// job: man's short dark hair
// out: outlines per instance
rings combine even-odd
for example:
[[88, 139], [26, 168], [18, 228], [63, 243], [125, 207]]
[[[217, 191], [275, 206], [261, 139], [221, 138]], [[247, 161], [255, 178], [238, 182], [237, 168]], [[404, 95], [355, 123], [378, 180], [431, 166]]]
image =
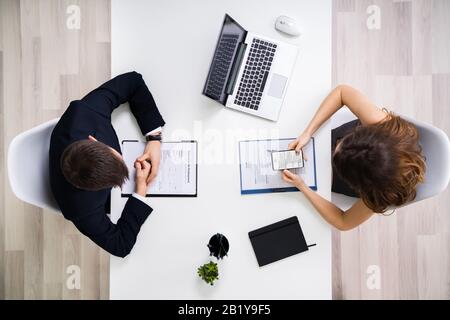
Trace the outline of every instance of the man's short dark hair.
[[128, 177], [128, 170], [123, 160], [115, 156], [110, 148], [102, 142], [92, 141], [87, 139], [74, 142], [65, 149], [61, 157], [61, 169], [64, 176], [71, 184], [78, 188], [91, 191], [95, 191], [122, 185]]

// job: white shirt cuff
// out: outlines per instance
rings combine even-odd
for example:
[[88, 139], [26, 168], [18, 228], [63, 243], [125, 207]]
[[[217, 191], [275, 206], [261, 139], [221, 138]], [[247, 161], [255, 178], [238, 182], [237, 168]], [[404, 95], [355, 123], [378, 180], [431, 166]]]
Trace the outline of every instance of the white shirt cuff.
[[145, 199], [146, 201], [146, 198], [136, 193], [133, 193], [132, 196], [141, 201], [145, 203], [146, 205]]
[[162, 126], [158, 127], [155, 129], [151, 131], [146, 134], [145, 135], [145, 136], [152, 135], [154, 134], [162, 131], [162, 127], [160, 127]]

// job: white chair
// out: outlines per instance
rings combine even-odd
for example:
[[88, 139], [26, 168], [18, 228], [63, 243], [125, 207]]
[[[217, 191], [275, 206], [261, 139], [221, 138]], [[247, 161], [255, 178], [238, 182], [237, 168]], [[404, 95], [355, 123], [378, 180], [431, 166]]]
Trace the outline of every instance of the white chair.
[[49, 178], [49, 149], [51, 133], [59, 119], [58, 118], [42, 124], [18, 135], [12, 140], [9, 146], [7, 160], [8, 176], [13, 193], [21, 200], [39, 207], [59, 212], [61, 212], [51, 192]]
[[[421, 121], [405, 116], [401, 115], [402, 118], [409, 121], [415, 125], [419, 132], [419, 141], [422, 147], [424, 155], [426, 159], [426, 167], [425, 182], [417, 186], [415, 202], [435, 196], [445, 190], [450, 180], [450, 142], [448, 137], [443, 130]], [[333, 116], [331, 120], [332, 128], [335, 128], [343, 124], [356, 118], [347, 107], [343, 107], [337, 112]], [[340, 194], [332, 193], [332, 201], [343, 210], [350, 208], [357, 199], [350, 197]]]

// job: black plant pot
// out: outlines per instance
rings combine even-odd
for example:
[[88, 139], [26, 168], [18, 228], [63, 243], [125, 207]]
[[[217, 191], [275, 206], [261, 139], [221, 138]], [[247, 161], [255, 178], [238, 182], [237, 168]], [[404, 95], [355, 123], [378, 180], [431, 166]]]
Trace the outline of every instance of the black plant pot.
[[210, 238], [208, 245], [207, 245], [210, 251], [210, 255], [215, 257], [218, 259], [222, 259], [225, 255], [226, 257], [229, 250], [229, 243], [227, 239], [223, 234], [217, 233]]

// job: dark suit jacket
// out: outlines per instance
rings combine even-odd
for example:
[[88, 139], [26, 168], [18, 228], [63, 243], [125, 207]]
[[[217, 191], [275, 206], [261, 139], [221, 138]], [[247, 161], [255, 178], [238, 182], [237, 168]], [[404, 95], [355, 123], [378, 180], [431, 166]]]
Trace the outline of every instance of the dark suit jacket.
[[102, 85], [88, 94], [80, 100], [72, 101], [52, 132], [49, 152], [50, 160], [50, 178], [51, 188], [57, 202], [65, 218], [73, 222], [76, 227], [98, 245], [115, 256], [124, 257], [130, 252], [134, 245], [141, 226], [152, 211], [152, 207], [133, 197], [129, 198], [117, 223], [113, 224], [107, 216], [106, 209], [109, 205], [110, 188], [98, 191], [88, 191], [79, 189], [73, 186], [64, 178], [60, 166], [60, 157], [67, 146], [78, 140], [87, 139], [89, 134], [121, 153], [119, 141], [111, 123], [111, 112], [122, 103], [129, 102], [130, 108], [137, 121], [142, 133], [145, 134], [165, 123], [159, 112], [152, 96], [140, 74], [135, 72], [131, 72], [118, 76]]

